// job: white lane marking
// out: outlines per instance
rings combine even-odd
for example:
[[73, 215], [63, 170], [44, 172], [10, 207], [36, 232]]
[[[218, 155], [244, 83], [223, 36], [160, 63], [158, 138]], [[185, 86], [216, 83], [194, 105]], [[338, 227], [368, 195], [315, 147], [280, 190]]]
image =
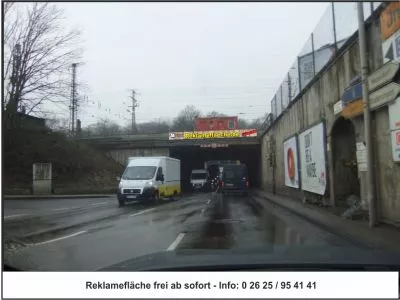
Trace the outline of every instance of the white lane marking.
[[70, 210], [78, 208], [79, 207], [68, 207], [64, 208], [61, 208], [51, 209], [51, 211], [57, 211]]
[[134, 214], [131, 214], [130, 217], [136, 216], [149, 212], [154, 210], [156, 208], [152, 208], [150, 209], [144, 210]]
[[207, 204], [210, 204], [211, 200], [210, 198], [207, 202]]
[[93, 206], [107, 204], [110, 202], [99, 202], [101, 203], [96, 203], [90, 204]]
[[32, 244], [32, 246], [36, 246], [50, 243], [58, 241], [69, 238], [86, 233], [86, 231], [81, 231], [65, 236], [50, 240], [38, 243]]
[[28, 215], [26, 214], [14, 214], [16, 215], [12, 215], [4, 216], [4, 219], [14, 218]]
[[179, 233], [179, 234], [169, 247], [165, 250], [168, 251], [172, 251], [176, 249], [176, 248], [183, 239], [185, 235], [185, 233]]

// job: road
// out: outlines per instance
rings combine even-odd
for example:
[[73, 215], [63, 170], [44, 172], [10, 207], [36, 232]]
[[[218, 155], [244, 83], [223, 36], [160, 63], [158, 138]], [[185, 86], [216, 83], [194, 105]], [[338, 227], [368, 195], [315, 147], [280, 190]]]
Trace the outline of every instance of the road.
[[242, 250], [263, 249], [267, 251], [277, 246], [288, 245], [320, 245], [350, 246], [345, 241], [282, 209], [272, 205], [266, 210], [255, 205], [254, 198], [203, 194], [196, 194], [183, 197], [177, 201], [168, 201], [156, 206], [133, 204], [120, 208], [115, 197], [91, 199], [25, 200], [5, 200], [4, 213], [5, 259], [10, 265], [27, 270], [76, 271], [93, 271], [133, 258], [152, 253], [163, 251], [178, 251], [188, 249], [233, 249]]

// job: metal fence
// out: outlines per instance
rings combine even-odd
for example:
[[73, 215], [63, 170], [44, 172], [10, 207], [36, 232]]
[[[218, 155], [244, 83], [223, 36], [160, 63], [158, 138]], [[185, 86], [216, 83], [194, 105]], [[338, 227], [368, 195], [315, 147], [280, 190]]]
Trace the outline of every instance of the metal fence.
[[[269, 122], [270, 126], [276, 118], [283, 113], [290, 103], [322, 69], [351, 36], [358, 30], [357, 6], [355, 2], [332, 2], [326, 10], [312, 33], [301, 50], [275, 94], [270, 102], [271, 108], [271, 115]], [[382, 2], [364, 2], [364, 14], [365, 20], [377, 9]]]

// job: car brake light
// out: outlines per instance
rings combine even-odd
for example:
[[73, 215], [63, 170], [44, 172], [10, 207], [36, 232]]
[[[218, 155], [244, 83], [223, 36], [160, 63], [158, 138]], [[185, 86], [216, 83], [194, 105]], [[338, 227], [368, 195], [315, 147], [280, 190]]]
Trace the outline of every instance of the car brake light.
[[224, 183], [225, 182], [221, 181], [221, 187], [224, 187]]
[[246, 181], [246, 186], [249, 187], [249, 181]]

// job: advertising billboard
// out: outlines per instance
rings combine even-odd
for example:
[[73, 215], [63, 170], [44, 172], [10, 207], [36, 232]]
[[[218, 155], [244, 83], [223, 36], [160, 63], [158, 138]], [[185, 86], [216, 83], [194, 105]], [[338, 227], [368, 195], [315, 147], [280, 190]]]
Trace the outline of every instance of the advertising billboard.
[[299, 175], [298, 168], [297, 145], [297, 140], [295, 135], [294, 137], [287, 139], [284, 143], [284, 158], [285, 180], [285, 185], [291, 187], [295, 188], [299, 188]]
[[238, 129], [236, 130], [227, 130], [205, 131], [199, 131], [177, 132], [169, 132], [169, 140], [191, 140], [202, 139], [200, 140], [209, 139], [237, 138], [252, 137], [257, 137], [257, 129]]
[[395, 102], [389, 105], [389, 119], [391, 135], [392, 147], [392, 152], [393, 160], [396, 162], [400, 162], [400, 97], [398, 97]]
[[308, 191], [316, 194], [323, 195], [326, 190], [326, 163], [325, 152], [324, 129], [324, 125], [322, 122], [306, 130], [299, 135], [299, 142], [301, 173], [302, 190]]

